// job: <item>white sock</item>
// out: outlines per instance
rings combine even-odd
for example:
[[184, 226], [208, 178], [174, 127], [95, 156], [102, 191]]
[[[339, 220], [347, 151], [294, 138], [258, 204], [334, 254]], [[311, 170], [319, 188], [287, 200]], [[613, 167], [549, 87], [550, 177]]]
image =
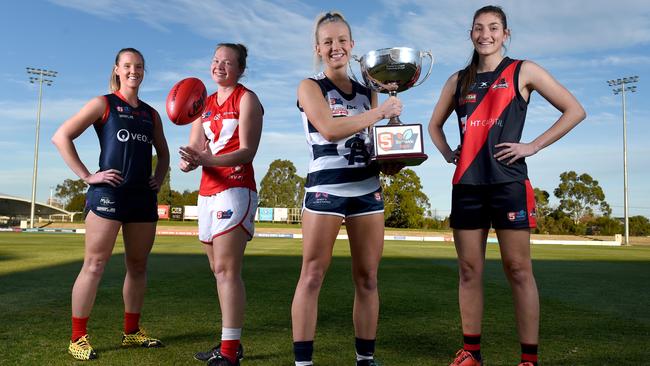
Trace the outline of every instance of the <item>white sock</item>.
[[295, 361], [295, 366], [313, 366], [313, 362], [311, 361]]
[[222, 327], [222, 331], [221, 340], [240, 340], [241, 338], [242, 328], [228, 328]]

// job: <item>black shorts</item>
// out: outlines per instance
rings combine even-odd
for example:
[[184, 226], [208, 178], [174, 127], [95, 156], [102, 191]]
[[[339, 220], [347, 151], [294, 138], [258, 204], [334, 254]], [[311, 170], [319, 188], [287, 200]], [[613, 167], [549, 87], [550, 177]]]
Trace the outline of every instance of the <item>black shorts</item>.
[[306, 192], [304, 202], [303, 209], [313, 213], [333, 215], [344, 217], [350, 217], [366, 215], [377, 213], [383, 213], [384, 209], [384, 204], [383, 197], [381, 193], [381, 189], [364, 195], [352, 197], [343, 197], [321, 192]]
[[122, 189], [118, 189], [111, 187], [105, 187], [91, 186], [88, 190], [86, 197], [86, 201], [85, 212], [91, 211], [98, 216], [107, 219], [119, 221], [123, 223], [140, 222], [154, 222], [158, 221], [157, 203], [157, 193], [152, 190], [141, 189], [137, 190]]
[[487, 229], [491, 227], [495, 229], [519, 229], [536, 227], [536, 213], [534, 192], [529, 180], [519, 181], [499, 184], [483, 185], [475, 185], [457, 184], [452, 187], [452, 208], [450, 216], [450, 226], [455, 229]]

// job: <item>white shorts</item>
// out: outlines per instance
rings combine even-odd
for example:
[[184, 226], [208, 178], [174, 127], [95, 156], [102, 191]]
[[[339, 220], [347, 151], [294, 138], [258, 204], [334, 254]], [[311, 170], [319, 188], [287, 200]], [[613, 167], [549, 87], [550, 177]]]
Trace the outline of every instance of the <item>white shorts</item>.
[[249, 236], [248, 240], [252, 239], [254, 232], [254, 220], [258, 202], [258, 198], [257, 193], [247, 188], [231, 188], [211, 196], [198, 196], [198, 218], [199, 240], [206, 244], [212, 244], [212, 240], [216, 237], [223, 235], [239, 227], [241, 227]]

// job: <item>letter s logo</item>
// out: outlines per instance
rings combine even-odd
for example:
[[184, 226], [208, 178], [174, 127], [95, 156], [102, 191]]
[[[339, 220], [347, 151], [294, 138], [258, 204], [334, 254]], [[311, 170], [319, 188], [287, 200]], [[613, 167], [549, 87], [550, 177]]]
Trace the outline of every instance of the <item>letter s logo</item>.
[[392, 149], [393, 145], [393, 137], [392, 133], [384, 132], [385, 133], [380, 133], [378, 136], [378, 142], [381, 149], [387, 151]]

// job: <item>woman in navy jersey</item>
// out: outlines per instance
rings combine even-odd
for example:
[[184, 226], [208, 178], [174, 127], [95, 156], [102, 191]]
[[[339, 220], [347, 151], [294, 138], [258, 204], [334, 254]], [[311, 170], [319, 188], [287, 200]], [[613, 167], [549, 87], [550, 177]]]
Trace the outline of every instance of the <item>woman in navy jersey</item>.
[[199, 239], [203, 244], [216, 280], [219, 303], [222, 315], [221, 342], [210, 351], [196, 353], [195, 358], [216, 366], [227, 366], [238, 365], [243, 353], [240, 343], [246, 299], [244, 284], [241, 275], [244, 253], [247, 242], [252, 239], [254, 232], [254, 219], [258, 201], [252, 163], [257, 151], [261, 137], [263, 118], [263, 108], [256, 94], [238, 82], [246, 69], [247, 48], [240, 44], [222, 43], [217, 45], [210, 68], [212, 80], [217, 84], [217, 91], [208, 97], [202, 116], [192, 123], [189, 145], [180, 149], [181, 158], [180, 169], [186, 173], [202, 165], [202, 175], [198, 197]]
[[[160, 340], [149, 337], [139, 325], [140, 314], [143, 306], [146, 283], [147, 260], [154, 241], [157, 219], [157, 193], [169, 168], [169, 154], [160, 117], [156, 111], [138, 98], [138, 91], [144, 77], [144, 58], [138, 50], [126, 47], [118, 52], [110, 79], [110, 94], [97, 97], [88, 102], [78, 113], [63, 123], [53, 136], [52, 141], [71, 170], [89, 185], [86, 202], [85, 239], [85, 252], [83, 265], [72, 289], [72, 335], [68, 351], [76, 359], [85, 360], [97, 358], [97, 354], [89, 343], [86, 325], [94, 303], [97, 289], [105, 267], [110, 258], [119, 230], [122, 229], [125, 251], [126, 275], [123, 288], [123, 295], [125, 308], [122, 346], [162, 347]], [[95, 128], [100, 144], [99, 170], [92, 174], [81, 160], [72, 141], [91, 126]], [[152, 145], [156, 152], [158, 159], [155, 171], [152, 176]]]
[[[384, 222], [384, 208], [379, 179], [379, 168], [368, 160], [368, 128], [377, 122], [401, 114], [402, 104], [396, 97], [390, 97], [378, 108], [376, 94], [348, 77], [347, 69], [354, 43], [349, 25], [340, 13], [331, 12], [317, 16], [314, 34], [315, 58], [324, 65], [324, 71], [301, 82], [298, 89], [298, 107], [301, 112], [311, 158], [306, 184], [302, 217], [303, 251], [302, 268], [292, 304], [292, 320], [295, 362], [297, 366], [311, 365], [317, 317], [319, 292], [327, 269], [331, 261], [333, 247], [344, 218], [352, 256], [352, 271], [355, 288], [353, 319], [355, 331], [357, 365], [375, 365], [374, 353], [379, 307], [377, 284], [377, 272], [383, 248]], [[386, 173], [395, 174], [402, 167], [393, 167]]]
[[[465, 345], [457, 354], [451, 366], [482, 366], [480, 343], [483, 302], [482, 278], [488, 232], [491, 226], [496, 230], [505, 273], [513, 293], [518, 334], [521, 345], [521, 366], [536, 366], [539, 325], [539, 297], [532, 269], [530, 249], [530, 229], [535, 227], [535, 205], [533, 188], [528, 180], [525, 158], [534, 154], [558, 140], [585, 118], [585, 111], [575, 97], [545, 70], [531, 61], [514, 60], [503, 56], [502, 49], [510, 36], [505, 13], [499, 6], [485, 6], [475, 12], [470, 37], [474, 46], [473, 59], [466, 68], [452, 75], [444, 86], [430, 121], [429, 130], [433, 142], [448, 162], [456, 165], [453, 183], [450, 223], [453, 231], [459, 266], [459, 301]], [[520, 142], [528, 104], [534, 90], [561, 112], [560, 117], [543, 133], [532, 141], [525, 143]], [[443, 132], [443, 124], [455, 109], [461, 135], [461, 146], [455, 150], [451, 149]]]

